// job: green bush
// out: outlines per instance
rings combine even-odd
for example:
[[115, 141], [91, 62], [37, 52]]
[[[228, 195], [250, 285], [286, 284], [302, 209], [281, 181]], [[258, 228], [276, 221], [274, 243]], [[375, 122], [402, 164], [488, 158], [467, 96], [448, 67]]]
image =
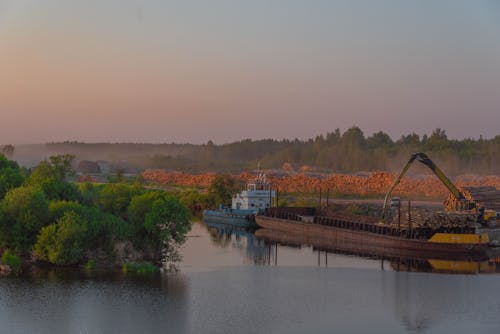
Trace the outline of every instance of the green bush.
[[7, 192], [11, 189], [21, 186], [24, 180], [24, 177], [20, 168], [15, 162], [7, 160], [4, 156], [0, 154], [0, 201], [4, 197]]
[[77, 203], [79, 202], [62, 200], [63, 201], [53, 201], [49, 203], [50, 220], [54, 222], [63, 217], [66, 212], [71, 211], [81, 215], [85, 208], [81, 204]]
[[76, 213], [69, 211], [55, 223], [43, 228], [38, 237], [34, 249], [34, 253], [39, 259], [44, 260], [57, 265], [69, 265], [78, 263], [83, 258], [84, 248], [85, 228], [81, 223], [80, 218]]
[[123, 263], [122, 270], [124, 273], [134, 273], [143, 274], [154, 273], [159, 271], [158, 267], [149, 262], [138, 262], [140, 263], [132, 262], [128, 262], [124, 264]]
[[10, 267], [12, 271], [16, 272], [20, 270], [21, 264], [21, 258], [7, 250], [3, 253], [1, 260], [3, 264], [8, 266]]
[[12, 189], [7, 193], [1, 204], [4, 215], [3, 221], [1, 227], [1, 236], [2, 242], [10, 248], [23, 252], [29, 252], [31, 249], [41, 228], [49, 224], [49, 217], [48, 202], [46, 196], [40, 188], [31, 186], [23, 186], [18, 188]]
[[123, 218], [127, 218], [127, 209], [133, 197], [139, 193], [140, 193], [140, 189], [136, 187], [123, 184], [108, 184], [103, 187], [99, 192], [97, 202], [102, 210]]
[[182, 204], [189, 208], [192, 215], [196, 216], [200, 214], [204, 209], [210, 208], [210, 201], [208, 195], [200, 193], [197, 189], [191, 189], [180, 193], [180, 200]]
[[89, 183], [81, 183], [77, 185], [78, 189], [80, 193], [81, 201], [82, 204], [89, 206], [93, 206], [97, 205], [98, 194], [99, 190], [99, 186], [95, 186], [94, 184], [87, 182]]
[[95, 261], [93, 260], [88, 260], [85, 266], [86, 271], [87, 270], [93, 270], [95, 267]]
[[167, 243], [174, 242], [172, 243], [180, 244], [184, 241], [187, 233], [191, 227], [189, 220], [190, 213], [187, 207], [181, 204], [178, 198], [171, 196], [164, 196], [164, 197], [157, 199], [153, 204], [151, 211], [146, 215], [145, 222], [145, 228], [148, 233], [150, 243], [156, 247], [158, 252]]

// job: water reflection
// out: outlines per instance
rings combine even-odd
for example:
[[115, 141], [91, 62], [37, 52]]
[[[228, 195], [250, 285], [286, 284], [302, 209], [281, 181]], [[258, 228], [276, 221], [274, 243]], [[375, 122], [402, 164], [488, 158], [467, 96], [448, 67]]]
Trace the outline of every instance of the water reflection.
[[265, 264], [268, 262], [267, 253], [267, 247], [265, 242], [256, 238], [253, 229], [246, 229], [239, 227], [233, 226], [223, 223], [219, 224], [212, 222], [206, 222], [207, 229], [213, 243], [221, 247], [231, 247], [239, 250], [241, 254], [245, 257], [244, 262], [247, 264]]
[[478, 261], [466, 257], [462, 258], [442, 259], [422, 257], [418, 258], [406, 256], [393, 252], [387, 252], [383, 249], [370, 249], [363, 245], [336, 241], [316, 240], [300, 234], [278, 232], [267, 229], [247, 230], [224, 223], [199, 223], [198, 232], [205, 228], [208, 233], [213, 247], [218, 247], [222, 249], [237, 249], [243, 260], [241, 264], [309, 266], [321, 266], [377, 267], [384, 270], [407, 272], [422, 272], [468, 274], [493, 273], [500, 273], [500, 258], [492, 258], [482, 261]]

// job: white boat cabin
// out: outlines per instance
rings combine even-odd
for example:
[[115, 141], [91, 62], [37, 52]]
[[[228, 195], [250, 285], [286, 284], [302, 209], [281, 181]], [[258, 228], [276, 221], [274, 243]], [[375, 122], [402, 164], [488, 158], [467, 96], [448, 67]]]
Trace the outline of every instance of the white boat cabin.
[[260, 173], [256, 179], [248, 183], [247, 184], [247, 189], [242, 191], [232, 198], [232, 209], [241, 210], [254, 210], [256, 211], [265, 209], [271, 207], [272, 203], [272, 199], [276, 196], [275, 190], [271, 190], [271, 185], [267, 182], [265, 174]]

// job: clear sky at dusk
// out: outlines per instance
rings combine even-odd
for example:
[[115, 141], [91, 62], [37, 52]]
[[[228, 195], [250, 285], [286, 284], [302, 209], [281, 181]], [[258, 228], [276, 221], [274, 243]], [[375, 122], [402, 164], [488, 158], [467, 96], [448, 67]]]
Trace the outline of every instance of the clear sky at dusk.
[[452, 138], [500, 135], [500, 3], [496, 1], [411, 1], [251, 0], [150, 1], [128, 0], [43, 1], [0, 0], [0, 144], [77, 140], [81, 141], [203, 142], [211, 139], [218, 143], [247, 138], [310, 137], [339, 127], [343, 130], [355, 124], [369, 134], [382, 129], [395, 138], [407, 132], [428, 133], [437, 127], [444, 128]]

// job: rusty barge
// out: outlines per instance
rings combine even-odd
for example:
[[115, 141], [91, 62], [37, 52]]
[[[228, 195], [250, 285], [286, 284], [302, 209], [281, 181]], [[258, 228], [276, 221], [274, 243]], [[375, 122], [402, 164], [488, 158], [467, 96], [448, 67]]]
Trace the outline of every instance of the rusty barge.
[[474, 226], [456, 229], [436, 230], [421, 228], [413, 228], [384, 224], [376, 217], [345, 214], [327, 214], [315, 208], [271, 208], [256, 216], [256, 223], [262, 228], [281, 233], [291, 233], [335, 245], [340, 248], [346, 247], [361, 252], [371, 252], [397, 254], [408, 256], [428, 256], [433, 258], [454, 259], [472, 258], [478, 260], [488, 258], [489, 242], [488, 234], [479, 232]]

